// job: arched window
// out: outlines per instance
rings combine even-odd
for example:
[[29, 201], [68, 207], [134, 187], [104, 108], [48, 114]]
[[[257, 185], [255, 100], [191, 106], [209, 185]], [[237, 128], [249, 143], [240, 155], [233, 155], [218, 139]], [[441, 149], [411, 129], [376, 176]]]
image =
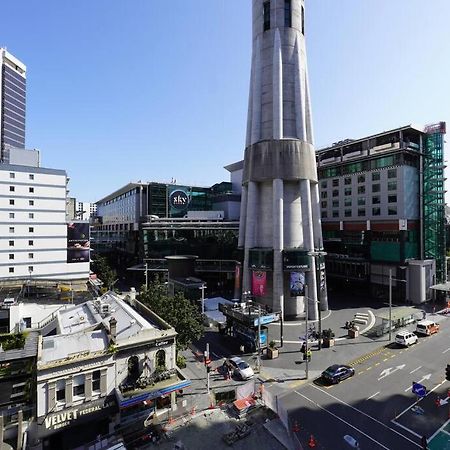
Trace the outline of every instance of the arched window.
[[165, 370], [166, 368], [166, 354], [164, 350], [158, 350], [155, 357], [156, 361], [156, 368], [158, 369]]
[[137, 379], [139, 376], [139, 360], [138, 356], [134, 355], [128, 359], [128, 377], [132, 379]]

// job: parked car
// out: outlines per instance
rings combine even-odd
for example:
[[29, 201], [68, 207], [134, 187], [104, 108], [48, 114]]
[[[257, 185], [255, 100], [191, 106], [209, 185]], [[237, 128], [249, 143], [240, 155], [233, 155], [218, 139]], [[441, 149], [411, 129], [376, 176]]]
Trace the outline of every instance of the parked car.
[[395, 338], [395, 342], [399, 345], [408, 347], [409, 346], [414, 344], [417, 343], [418, 339], [417, 335], [412, 332], [408, 331], [401, 331], [396, 334]]
[[251, 379], [254, 375], [252, 368], [242, 359], [238, 357], [234, 357], [227, 360], [227, 361], [232, 370], [233, 374], [243, 380]]
[[430, 320], [422, 320], [418, 322], [417, 321], [416, 329], [416, 333], [417, 333], [429, 336], [439, 331], [439, 324], [436, 324], [434, 321]]
[[355, 374], [355, 370], [351, 367], [346, 365], [336, 365], [329, 366], [322, 374], [322, 378], [326, 381], [332, 384], [336, 384], [345, 379], [351, 377]]

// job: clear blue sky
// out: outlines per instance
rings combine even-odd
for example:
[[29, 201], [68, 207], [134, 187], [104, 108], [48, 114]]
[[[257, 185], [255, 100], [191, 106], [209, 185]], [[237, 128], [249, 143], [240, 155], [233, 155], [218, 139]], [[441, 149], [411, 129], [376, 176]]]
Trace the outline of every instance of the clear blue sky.
[[[84, 201], [95, 201], [130, 181], [142, 180], [169, 181], [173, 177], [181, 184], [210, 185], [229, 178], [223, 166], [243, 157], [251, 51], [251, 0], [3, 0], [0, 34], [0, 46], [5, 46], [28, 66], [27, 147], [42, 149], [43, 166], [66, 169], [70, 177], [71, 194]], [[316, 145], [320, 147], [344, 138], [354, 138], [411, 123], [421, 124], [450, 119], [450, 0], [307, 0], [307, 44]]]

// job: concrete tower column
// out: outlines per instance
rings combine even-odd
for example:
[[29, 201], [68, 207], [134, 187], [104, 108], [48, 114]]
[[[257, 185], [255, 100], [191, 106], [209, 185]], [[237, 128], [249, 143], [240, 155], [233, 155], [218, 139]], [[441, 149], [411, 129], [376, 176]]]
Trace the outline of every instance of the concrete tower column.
[[273, 308], [284, 313], [284, 277], [282, 257], [282, 253], [284, 246], [284, 237], [283, 204], [284, 192], [283, 180], [279, 179], [275, 179], [273, 182], [273, 262]]
[[245, 249], [243, 273], [243, 291], [247, 292], [251, 290], [251, 272], [248, 267], [249, 263], [249, 250], [255, 246], [256, 238], [257, 208], [256, 206], [258, 202], [258, 189], [256, 183], [252, 181], [248, 182], [247, 207], [246, 223], [245, 236]]

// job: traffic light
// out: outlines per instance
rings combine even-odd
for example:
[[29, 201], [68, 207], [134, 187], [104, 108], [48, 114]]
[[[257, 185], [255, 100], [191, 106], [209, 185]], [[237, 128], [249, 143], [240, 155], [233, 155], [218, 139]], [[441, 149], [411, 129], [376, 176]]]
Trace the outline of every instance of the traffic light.
[[207, 365], [206, 367], [207, 373], [210, 373], [211, 371], [211, 365]]
[[447, 364], [446, 371], [446, 380], [450, 381], [450, 364]]

